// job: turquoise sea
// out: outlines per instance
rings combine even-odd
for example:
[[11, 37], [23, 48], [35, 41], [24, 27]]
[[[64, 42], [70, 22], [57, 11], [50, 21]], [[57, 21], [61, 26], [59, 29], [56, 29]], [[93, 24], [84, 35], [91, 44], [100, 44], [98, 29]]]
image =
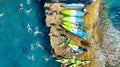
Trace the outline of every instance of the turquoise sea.
[[108, 9], [108, 16], [111, 21], [113, 26], [118, 30], [120, 31], [120, 0], [106, 0], [106, 2]]
[[[0, 0], [0, 15], [4, 14], [2, 15], [4, 16], [0, 17], [0, 67], [59, 67], [60, 65], [54, 61], [55, 60], [51, 58], [51, 48], [48, 35], [49, 31], [49, 27], [48, 29], [45, 25], [45, 19], [43, 7], [43, 3], [37, 3], [37, 1], [35, 0]], [[24, 4], [23, 5], [23, 10], [22, 8], [20, 12], [19, 13], [20, 3]], [[36, 35], [34, 34], [36, 30], [40, 32]], [[27, 15], [26, 12], [28, 9], [28, 12], [31, 11], [30, 14]], [[28, 28], [29, 27], [32, 29], [29, 33]], [[46, 58], [50, 59], [47, 61], [44, 59]], [[40, 47], [40, 48], [37, 46], [38, 44]]]

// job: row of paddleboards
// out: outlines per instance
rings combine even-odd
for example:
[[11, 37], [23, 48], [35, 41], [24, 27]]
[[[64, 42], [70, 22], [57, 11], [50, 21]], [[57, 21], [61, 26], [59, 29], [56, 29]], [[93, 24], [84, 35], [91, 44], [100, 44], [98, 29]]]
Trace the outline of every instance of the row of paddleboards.
[[77, 4], [79, 3], [74, 3], [70, 4], [62, 4], [61, 6], [64, 8], [85, 8], [86, 6], [86, 4], [81, 3]]
[[[86, 29], [86, 25], [83, 25], [82, 24], [80, 25], [81, 22], [84, 22], [84, 19], [83, 18], [80, 18], [81, 16], [84, 16], [86, 14], [83, 12], [79, 10], [67, 9], [67, 10], [64, 10], [59, 13], [65, 16], [65, 17], [63, 17], [61, 19], [63, 21], [62, 27], [65, 28], [66, 30], [75, 35], [77, 35], [79, 37], [83, 39], [85, 39], [88, 38], [88, 34], [83, 31], [84, 30]], [[73, 3], [73, 4], [62, 4], [61, 6], [65, 8], [68, 8], [68, 7], [74, 7], [75, 8], [76, 7], [82, 8], [85, 7], [85, 4], [76, 4], [76, 3]], [[83, 29], [81, 30], [79, 29], [79, 27], [83, 27]], [[79, 24], [79, 25], [76, 25], [76, 24]], [[72, 23], [73, 23], [73, 24]], [[80, 25], [80, 26], [79, 26]]]
[[72, 34], [73, 34], [83, 39], [84, 39], [88, 38], [88, 34], [79, 29], [73, 27], [67, 26], [69, 25], [62, 24], [62, 27], [68, 31]]
[[[64, 28], [64, 29], [70, 32], [70, 33], [75, 35], [83, 39], [84, 39], [88, 38], [88, 34], [83, 31], [84, 30], [86, 30], [86, 25], [85, 24], [81, 24], [79, 23], [84, 22], [84, 19], [79, 17], [86, 15], [85, 14], [85, 13], [79, 10], [74, 10], [70, 9], [72, 10], [64, 10], [59, 13], [65, 16], [60, 19], [64, 22], [60, 25]], [[56, 62], [65, 63], [72, 63], [72, 64], [68, 66], [70, 67], [76, 67], [80, 65], [84, 65], [90, 62], [91, 61], [83, 61], [71, 59], [60, 59], [55, 61], [58, 61]], [[83, 4], [78, 4], [72, 3], [74, 4], [62, 4], [61, 6], [65, 8], [83, 8], [87, 5]], [[67, 44], [67, 46], [68, 46], [75, 51], [79, 53], [82, 53], [86, 51], [84, 50], [80, 47], [76, 45], [69, 43], [71, 44]]]

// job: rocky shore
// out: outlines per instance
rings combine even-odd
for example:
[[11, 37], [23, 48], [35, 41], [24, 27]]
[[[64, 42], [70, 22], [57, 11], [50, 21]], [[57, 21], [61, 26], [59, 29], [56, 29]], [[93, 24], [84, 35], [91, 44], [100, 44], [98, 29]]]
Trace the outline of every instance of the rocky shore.
[[86, 7], [86, 10], [89, 14], [86, 15], [81, 18], [84, 18], [84, 20], [83, 24], [87, 24], [86, 25], [88, 29], [86, 29], [87, 34], [88, 32], [89, 37], [86, 41], [91, 43], [91, 47], [89, 47], [81, 45], [80, 41], [82, 40], [82, 39], [78, 37], [68, 33], [69, 32], [63, 31], [65, 30], [58, 25], [60, 25], [62, 21], [59, 19], [64, 15], [59, 14], [60, 10], [61, 11], [65, 9], [60, 6], [63, 3], [45, 3], [44, 8], [45, 6], [45, 8], [46, 10], [44, 11], [48, 12], [48, 10], [46, 8], [49, 7], [50, 7], [55, 10], [55, 12], [51, 14], [46, 14], [46, 26], [50, 27], [50, 35], [49, 33], [51, 45], [54, 50], [54, 53], [59, 56], [64, 56], [63, 51], [63, 49], [62, 48], [58, 46], [58, 44], [63, 42], [64, 40], [65, 39], [61, 37], [61, 34], [63, 34], [67, 36], [71, 41], [72, 39], [73, 44], [80, 46], [83, 48], [87, 49], [88, 51], [83, 53], [83, 54], [78, 55], [77, 58], [77, 59], [84, 60], [91, 60], [91, 62], [83, 67], [100, 67], [100, 64], [96, 61], [95, 54], [96, 49], [97, 51], [98, 45], [96, 44], [99, 44], [101, 40], [99, 40], [103, 38], [100, 38], [103, 36], [101, 35], [100, 37], [100, 31], [97, 30], [99, 29], [98, 26], [99, 16], [98, 18], [99, 10], [100, 0], [96, 0], [95, 2], [91, 4]]

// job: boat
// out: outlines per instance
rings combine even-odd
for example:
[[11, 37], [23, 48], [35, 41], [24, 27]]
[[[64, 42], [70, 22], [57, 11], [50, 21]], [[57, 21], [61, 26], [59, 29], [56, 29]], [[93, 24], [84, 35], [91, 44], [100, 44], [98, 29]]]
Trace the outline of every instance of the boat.
[[62, 17], [61, 20], [65, 22], [71, 22], [76, 23], [83, 22], [85, 20], [79, 17]]
[[63, 24], [68, 26], [72, 27], [83, 30], [86, 30], [87, 26], [85, 24], [75, 23], [67, 22], [63, 22]]
[[80, 47], [73, 44], [68, 44], [68, 46], [72, 49], [77, 52], [82, 53], [84, 52], [84, 50], [80, 48]]
[[82, 3], [76, 4], [78, 3], [74, 3], [70, 4], [62, 4], [61, 6], [64, 8], [85, 8], [86, 6], [87, 5]]
[[83, 39], [84, 39], [88, 38], [88, 34], [86, 33], [81, 30], [74, 28], [75, 27], [70, 27], [66, 25], [62, 24], [62, 27], [68, 31], [72, 34], [73, 34]]
[[84, 12], [83, 12], [79, 10], [64, 10], [60, 12], [62, 15], [73, 16], [84, 16]]

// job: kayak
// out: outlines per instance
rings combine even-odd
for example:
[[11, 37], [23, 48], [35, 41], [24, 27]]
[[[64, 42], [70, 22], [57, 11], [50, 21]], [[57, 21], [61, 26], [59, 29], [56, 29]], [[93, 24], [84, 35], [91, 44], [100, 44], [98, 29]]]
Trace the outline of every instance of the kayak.
[[79, 4], [73, 3], [71, 4], [62, 4], [61, 6], [64, 8], [85, 8], [86, 6], [86, 5], [81, 3]]
[[69, 66], [70, 67], [78, 67], [80, 65], [85, 65], [91, 62], [92, 61], [77, 61], [77, 62]]
[[78, 67], [78, 64], [73, 64], [69, 66], [67, 67]]
[[63, 29], [64, 28], [71, 33], [83, 39], [84, 39], [88, 38], [88, 34], [84, 32], [81, 30], [77, 29], [73, 27], [70, 27], [66, 25], [62, 24]]
[[61, 14], [69, 16], [84, 16], [84, 12], [83, 12], [79, 10], [64, 10], [60, 12]]
[[78, 17], [62, 17], [61, 20], [65, 22], [75, 22], [73, 23], [77, 22], [75, 23], [79, 22], [83, 22], [84, 20], [82, 18]]
[[84, 24], [75, 23], [67, 22], [63, 22], [63, 24], [68, 26], [71, 27], [77, 28], [82, 30], [86, 30], [87, 26]]
[[73, 44], [68, 44], [68, 46], [77, 52], [82, 53], [85, 51], [80, 48], [80, 47]]
[[74, 64], [70, 65], [70, 67], [74, 66], [83, 65], [90, 63], [90, 61], [84, 61], [72, 59], [58, 59], [60, 60], [56, 60], [56, 62], [63, 63], [69, 63], [69, 64], [73, 63]]
[[58, 59], [60, 60], [56, 60], [56, 62], [65, 63], [69, 62], [71, 60], [67, 59]]
[[79, 61], [72, 59], [58, 59], [60, 60], [56, 60], [56, 62], [65, 63], [75, 63]]

